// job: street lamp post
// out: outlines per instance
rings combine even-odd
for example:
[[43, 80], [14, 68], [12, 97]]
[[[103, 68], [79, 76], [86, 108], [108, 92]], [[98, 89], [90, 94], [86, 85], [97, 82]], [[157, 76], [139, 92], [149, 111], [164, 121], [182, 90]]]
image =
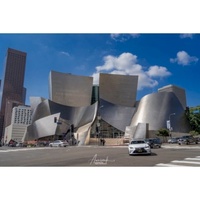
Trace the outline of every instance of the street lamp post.
[[174, 115], [175, 115], [175, 113], [171, 113], [169, 116], [169, 132], [171, 137], [172, 137], [171, 133], [172, 129], [171, 122], [171, 116]]
[[100, 129], [101, 125], [101, 113], [99, 112], [100, 110], [101, 109], [105, 106], [103, 105], [99, 106], [99, 108], [97, 118], [96, 131], [97, 136], [98, 134], [98, 139], [97, 144], [100, 145], [99, 143], [101, 142], [99, 142], [101, 131]]
[[54, 123], [60, 124], [60, 126], [63, 122], [64, 123], [69, 126], [70, 135], [71, 145], [73, 145], [73, 141], [72, 134], [74, 137], [74, 133], [73, 135], [74, 131], [74, 124], [70, 123], [72, 122], [67, 122], [66, 120], [62, 120], [61, 122], [60, 118], [58, 121], [57, 117], [54, 117]]

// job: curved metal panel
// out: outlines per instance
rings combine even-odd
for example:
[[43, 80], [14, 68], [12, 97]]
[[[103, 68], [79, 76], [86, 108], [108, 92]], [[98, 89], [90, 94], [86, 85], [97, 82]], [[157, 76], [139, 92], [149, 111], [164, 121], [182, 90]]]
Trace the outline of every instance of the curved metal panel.
[[27, 131], [25, 138], [26, 142], [28, 140], [33, 140], [48, 136], [52, 136], [55, 135], [57, 127], [58, 126], [57, 123], [53, 123], [54, 121], [54, 117], [60, 118], [60, 113], [56, 113], [58, 114], [48, 116], [40, 119], [34, 122], [32, 125], [28, 126]]
[[100, 98], [112, 103], [116, 105], [126, 106], [133, 107], [135, 103], [136, 99], [137, 90], [138, 80], [138, 76], [117, 75], [115, 74], [106, 74], [100, 73], [100, 79], [99, 90]]
[[100, 107], [99, 112], [103, 120], [119, 130], [125, 132], [126, 126], [129, 126], [131, 122], [131, 120], [135, 112], [135, 107], [122, 106], [111, 103], [102, 99], [100, 99]]
[[79, 128], [76, 133], [77, 139], [79, 141], [78, 146], [89, 144], [90, 133], [91, 127], [91, 126], [93, 122], [89, 123]]
[[45, 98], [39, 97], [30, 97], [29, 100], [30, 98], [30, 103], [32, 111], [33, 110], [35, 110], [38, 105], [42, 102], [46, 100]]
[[150, 94], [143, 97], [140, 102], [138, 106], [137, 111], [132, 120], [131, 125], [132, 126], [137, 126], [139, 122], [140, 123], [148, 123], [149, 125], [149, 130], [157, 130], [161, 128], [166, 128], [166, 121], [169, 120], [169, 117], [171, 113], [175, 113], [175, 115], [171, 117], [170, 122], [171, 120], [171, 126], [173, 127], [173, 131], [182, 132], [188, 132], [189, 130], [189, 125], [185, 117], [185, 111], [181, 103], [177, 97], [173, 92], [160, 92], [158, 93]]
[[[98, 102], [92, 105], [85, 107], [73, 107], [67, 106], [53, 102], [47, 99], [42, 101], [37, 105], [33, 111], [32, 121], [32, 125], [28, 127], [27, 137], [26, 138], [30, 140], [48, 136], [55, 135], [55, 134], [59, 135], [67, 131], [70, 125], [73, 124], [75, 128], [76, 129], [77, 129], [87, 124], [91, 125], [96, 117], [97, 109]], [[82, 138], [81, 143], [81, 144], [86, 142], [82, 140], [88, 137], [88, 132], [84, 128], [84, 133], [79, 132], [80, 138]], [[57, 119], [62, 119], [60, 120], [64, 123], [58, 126], [57, 127], [57, 123], [54, 123], [54, 117], [57, 117]], [[82, 134], [86, 136], [87, 136], [87, 137], [82, 137]], [[32, 102], [34, 102], [34, 98], [33, 97]], [[36, 101], [38, 100], [36, 97]]]
[[187, 106], [186, 101], [186, 97], [185, 90], [182, 88], [178, 87], [174, 85], [169, 85], [165, 86], [161, 88], [158, 89], [158, 92], [172, 92], [176, 95], [183, 107], [183, 109], [186, 109], [186, 104]]
[[92, 77], [80, 76], [52, 71], [50, 72], [49, 81], [50, 95], [50, 99], [54, 102], [65, 105], [75, 107], [89, 106], [91, 103], [92, 87], [93, 79]]

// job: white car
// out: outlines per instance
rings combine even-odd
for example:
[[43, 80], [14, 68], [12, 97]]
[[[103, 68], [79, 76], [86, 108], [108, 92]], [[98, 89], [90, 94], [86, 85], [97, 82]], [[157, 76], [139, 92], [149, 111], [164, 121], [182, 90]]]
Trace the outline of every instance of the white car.
[[147, 142], [146, 143], [145, 139], [134, 139], [129, 143], [128, 148], [129, 155], [144, 154], [151, 155], [151, 149]]
[[65, 147], [69, 145], [69, 143], [61, 140], [56, 140], [50, 143], [49, 144], [50, 147]]

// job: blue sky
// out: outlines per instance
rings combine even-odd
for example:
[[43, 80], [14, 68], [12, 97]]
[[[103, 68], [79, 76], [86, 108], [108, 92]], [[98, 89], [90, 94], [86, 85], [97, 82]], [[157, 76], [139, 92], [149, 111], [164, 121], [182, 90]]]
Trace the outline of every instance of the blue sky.
[[79, 33], [75, 34], [0, 34], [0, 79], [2, 77], [5, 55], [8, 47], [27, 52], [27, 57], [25, 79], [24, 85], [27, 89], [27, 94], [26, 103], [29, 104], [29, 96], [39, 96], [49, 98], [48, 89], [48, 78], [50, 70], [67, 73], [71, 73], [75, 75], [94, 76], [94, 83], [98, 83], [98, 73], [107, 73], [131, 75], [139, 75], [139, 82], [138, 86], [137, 101], [145, 95], [153, 92], [157, 92], [158, 88], [171, 84], [184, 88], [186, 92], [187, 102], [188, 106], [193, 106], [200, 105], [200, 90], [198, 82], [200, 71], [200, 53], [199, 49], [200, 39], [200, 34], [108, 34], [82, 34]]
[[[114, 71], [124, 73], [136, 72], [143, 76], [143, 82], [139, 81], [141, 87], [138, 91], [137, 100], [145, 95], [157, 91], [157, 89], [165, 85], [172, 84], [185, 88], [187, 96], [187, 104], [190, 106], [200, 105], [199, 73], [200, 55], [199, 47], [200, 41], [200, 35], [160, 34], [119, 35], [106, 34], [100, 35], [96, 34], [92, 35], [58, 34], [59, 35], [31, 34], [32, 33], [200, 33], [199, 26], [199, 2], [195, 0], [174, 1], [170, 0], [166, 1], [152, 0], [135, 0], [111, 1], [103, 0], [99, 1], [89, 0], [79, 0], [67, 1], [63, 0], [51, 1], [42, 1], [8, 0], [6, 1], [1, 1], [0, 11], [0, 79], [2, 76], [5, 54], [8, 47], [27, 52], [27, 61], [25, 79], [25, 86], [27, 89], [27, 104], [30, 96], [42, 96], [48, 98], [48, 77], [50, 70], [54, 70], [73, 74], [91, 76], [100, 71], [107, 73]], [[130, 174], [134, 175], [134, 180], [141, 181], [141, 172], [154, 181], [154, 174], [142, 168], [138, 168], [130, 171], [126, 169], [126, 176], [122, 167], [120, 171], [116, 171], [116, 178], [130, 182]], [[118, 183], [117, 181], [113, 182], [113, 177], [114, 169], [111, 174], [106, 168], [102, 173], [106, 174], [106, 181], [105, 194], [109, 196], [106, 188], [115, 189]], [[174, 169], [167, 168], [164, 173], [157, 168], [156, 172], [167, 180], [166, 183], [172, 179], [168, 174], [174, 173]], [[79, 170], [78, 174], [84, 181], [84, 186], [90, 184], [91, 178], [87, 181], [88, 173]], [[173, 179], [172, 187], [184, 187], [185, 182], [177, 182]], [[9, 187], [4, 187], [4, 194], [10, 193]], [[6, 34], [8, 33], [31, 33], [26, 35]], [[32, 174], [35, 176], [31, 167], [31, 174], [28, 169], [26, 176]], [[24, 167], [22, 173], [13, 173], [23, 176], [25, 170]], [[180, 194], [173, 193], [173, 196], [180, 198]], [[155, 188], [148, 187], [150, 192]], [[3, 178], [4, 182], [8, 180], [7, 177]], [[77, 174], [77, 170], [74, 167], [74, 173]], [[98, 170], [94, 175], [99, 174], [99, 167]], [[37, 173], [41, 174], [41, 168]], [[93, 175], [90, 168], [91, 177]], [[87, 177], [82, 177], [85, 173]], [[70, 180], [74, 181], [74, 176]], [[193, 184], [191, 189], [195, 189]], [[80, 188], [85, 191], [85, 187]], [[40, 175], [44, 176], [45, 172]], [[3, 174], [7, 174], [7, 170]], [[163, 185], [159, 189], [163, 189]], [[176, 176], [181, 173], [176, 173]], [[175, 180], [180, 180], [179, 177]], [[123, 176], [119, 177], [121, 173]], [[67, 176], [68, 179], [72, 177]]]

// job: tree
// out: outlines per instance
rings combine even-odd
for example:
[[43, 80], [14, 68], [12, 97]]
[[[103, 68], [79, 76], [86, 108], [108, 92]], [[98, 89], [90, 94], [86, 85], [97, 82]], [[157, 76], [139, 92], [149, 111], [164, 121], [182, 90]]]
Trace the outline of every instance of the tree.
[[200, 106], [195, 106], [197, 107], [190, 107], [192, 108], [187, 107], [185, 113], [186, 117], [188, 120], [190, 125], [193, 132], [200, 134]]
[[163, 141], [166, 141], [166, 137], [170, 136], [169, 135], [169, 130], [165, 128], [160, 128], [162, 129], [159, 129], [156, 135], [158, 136], [162, 136], [163, 137]]

